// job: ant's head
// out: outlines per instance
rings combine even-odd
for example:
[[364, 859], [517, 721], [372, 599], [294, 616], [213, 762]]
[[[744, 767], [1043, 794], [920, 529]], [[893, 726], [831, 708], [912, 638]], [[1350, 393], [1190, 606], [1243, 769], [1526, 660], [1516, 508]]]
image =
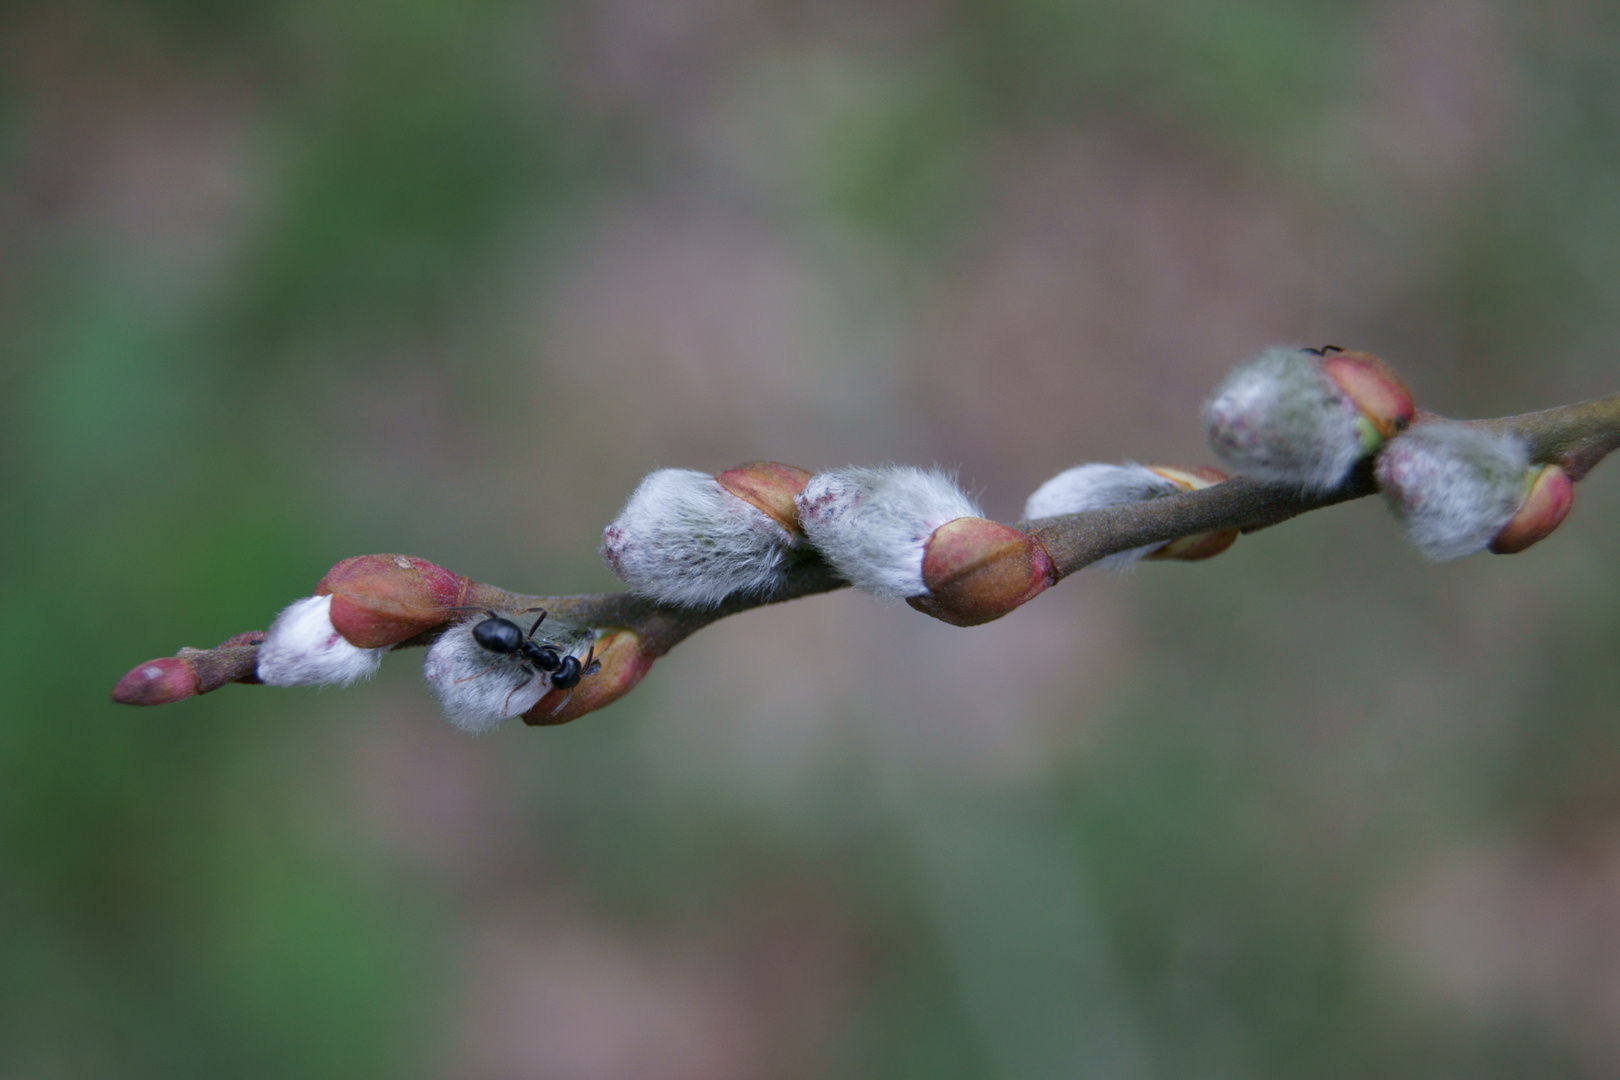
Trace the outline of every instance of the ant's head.
[[559, 688], [570, 689], [575, 686], [585, 677], [594, 674], [600, 670], [602, 664], [594, 659], [594, 644], [584, 661], [570, 654], [562, 657], [558, 668], [551, 676], [552, 685]]
[[551, 676], [551, 684], [557, 688], [570, 689], [577, 685], [583, 676], [582, 666], [578, 658], [570, 655], [561, 658], [560, 666]]

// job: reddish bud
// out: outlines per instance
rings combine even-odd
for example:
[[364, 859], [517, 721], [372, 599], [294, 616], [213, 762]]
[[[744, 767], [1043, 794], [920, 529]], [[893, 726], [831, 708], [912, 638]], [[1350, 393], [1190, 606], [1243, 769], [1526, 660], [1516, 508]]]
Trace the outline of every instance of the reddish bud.
[[1233, 545], [1240, 534], [1239, 529], [1225, 529], [1184, 537], [1171, 541], [1158, 550], [1146, 556], [1148, 560], [1199, 561], [1221, 554]]
[[[1183, 537], [1171, 541], [1144, 557], [1151, 560], [1199, 561], [1218, 555], [1231, 547], [1241, 533], [1239, 529], [1225, 529]], [[1195, 491], [1226, 481], [1231, 478], [1221, 470], [1206, 466], [1187, 467], [1147, 466], [1151, 471], [1181, 487], [1183, 491]]]
[[1573, 481], [1559, 465], [1547, 465], [1535, 473], [1529, 484], [1525, 499], [1508, 523], [1490, 543], [1489, 550], [1497, 554], [1512, 554], [1522, 551], [1543, 539], [1557, 528], [1567, 516], [1573, 506]]
[[1534, 475], [1523, 440], [1514, 435], [1437, 418], [1426, 419], [1390, 441], [1375, 462], [1375, 475], [1386, 501], [1415, 544], [1431, 560], [1444, 561], [1484, 551], [1507, 526], [1524, 504]]
[[644, 477], [614, 520], [604, 529], [600, 551], [606, 563], [637, 592], [671, 605], [710, 607], [738, 593], [767, 594], [781, 586], [792, 552], [802, 535], [778, 519], [792, 483], [785, 488], [769, 472], [787, 466], [742, 466], [730, 474], [738, 486], [754, 491], [753, 500], [733, 492], [714, 475], [687, 469], [658, 469]]
[[1321, 361], [1321, 369], [1357, 407], [1379, 437], [1379, 443], [1390, 438], [1407, 427], [1412, 421], [1416, 411], [1412, 395], [1391, 367], [1377, 356], [1357, 351], [1329, 352]]
[[772, 518], [785, 529], [797, 536], [801, 534], [796, 500], [813, 474], [803, 469], [774, 462], [754, 462], [731, 468], [717, 475], [716, 481], [730, 493], [748, 502]]
[[384, 554], [357, 556], [338, 563], [321, 581], [314, 592], [318, 596], [330, 593], [334, 595], [330, 615], [333, 626], [351, 644], [363, 648], [379, 648], [393, 645], [441, 625], [451, 617], [449, 609], [461, 603], [472, 582], [430, 562], [409, 556]]
[[1055, 581], [1055, 569], [1045, 548], [1031, 535], [1007, 525], [979, 517], [962, 517], [946, 523], [933, 533], [926, 544], [921, 576], [930, 594], [908, 598], [907, 602], [918, 610], [954, 625], [973, 626], [997, 619], [1041, 593]]
[[1410, 394], [1388, 366], [1369, 354], [1279, 346], [1269, 349], [1230, 372], [1204, 407], [1204, 420], [1211, 447], [1226, 465], [1264, 482], [1324, 492], [1342, 487], [1356, 464], [1409, 424], [1415, 414]]
[[113, 693], [113, 700], [118, 703], [145, 706], [166, 704], [202, 693], [196, 671], [192, 665], [180, 657], [166, 657], [148, 661], [135, 667], [119, 681]]
[[594, 659], [602, 665], [596, 674], [585, 677], [573, 690], [551, 689], [536, 705], [523, 715], [524, 723], [533, 726], [551, 726], [565, 723], [610, 704], [634, 688], [652, 667], [656, 657], [641, 651], [639, 635], [629, 629], [617, 628], [605, 632], [595, 643]]

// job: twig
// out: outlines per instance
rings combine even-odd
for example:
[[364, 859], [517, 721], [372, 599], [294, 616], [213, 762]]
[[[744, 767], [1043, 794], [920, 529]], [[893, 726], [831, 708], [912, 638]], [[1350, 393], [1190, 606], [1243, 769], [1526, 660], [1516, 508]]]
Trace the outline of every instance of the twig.
[[[1258, 531], [1305, 513], [1376, 493], [1377, 487], [1369, 459], [1336, 491], [1313, 495], [1240, 477], [1202, 489], [1112, 508], [1018, 523], [1049, 554], [1057, 579], [1071, 574], [1111, 554], [1218, 530]], [[457, 602], [504, 611], [544, 608], [556, 621], [594, 628], [605, 635], [621, 632], [635, 658], [618, 684], [604, 681], [598, 693], [580, 693], [570, 706], [552, 715], [549, 698], [526, 718], [531, 723], [564, 722], [615, 699], [635, 684], [653, 662], [690, 635], [721, 618], [755, 608], [847, 587], [847, 583], [811, 550], [787, 571], [778, 588], [765, 595], [736, 595], [711, 608], [678, 607], [626, 592], [569, 596], [534, 596], [467, 581]], [[1533, 464], [1557, 464], [1578, 481], [1620, 444], [1620, 393], [1596, 400], [1517, 416], [1469, 422], [1484, 429], [1515, 434], [1527, 445]], [[191, 681], [189, 692], [168, 695], [163, 701], [212, 691], [231, 682], [254, 682], [260, 633], [237, 635], [214, 649], [182, 649], [179, 655], [136, 667], [121, 685], [116, 699], [136, 704], [160, 703], [123, 690], [143, 670], [148, 684], [157, 685], [156, 668]], [[429, 645], [445, 631], [445, 622], [398, 644], [394, 648]]]

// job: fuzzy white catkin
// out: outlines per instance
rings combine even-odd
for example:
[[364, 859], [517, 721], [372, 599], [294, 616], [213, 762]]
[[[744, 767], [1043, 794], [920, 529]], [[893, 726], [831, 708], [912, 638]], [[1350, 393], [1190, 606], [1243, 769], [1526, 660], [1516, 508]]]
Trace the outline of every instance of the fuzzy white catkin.
[[1405, 526], [1409, 537], [1428, 558], [1439, 562], [1483, 551], [1512, 518], [1525, 497], [1529, 466], [1527, 449], [1518, 438], [1453, 422], [1433, 421], [1413, 427], [1390, 442], [1378, 459], [1376, 475], [1390, 507]]
[[948, 472], [900, 466], [876, 468], [847, 468], [814, 475], [798, 498], [800, 524], [810, 542], [836, 571], [858, 588], [880, 596], [904, 598], [929, 594], [921, 573], [927, 542], [938, 527], [958, 518], [983, 516], [979, 508], [959, 487]]
[[600, 554], [612, 569], [636, 591], [667, 603], [689, 606], [711, 606], [736, 593], [767, 593], [780, 584], [795, 537], [761, 509], [726, 490], [713, 476], [693, 470], [663, 469], [646, 476], [613, 522], [604, 531]]
[[1210, 445], [1219, 458], [1236, 471], [1265, 482], [1296, 486], [1305, 491], [1330, 491], [1342, 485], [1358, 460], [1367, 454], [1363, 418], [1359, 409], [1321, 369], [1319, 357], [1301, 348], [1281, 346], [1269, 349], [1228, 374], [1204, 408], [1203, 415]]
[[364, 649], [351, 644], [334, 628], [330, 615], [333, 596], [328, 595], [296, 600], [278, 616], [258, 648], [256, 674], [263, 683], [276, 686], [347, 685], [374, 674], [386, 649]]
[[[424, 660], [424, 676], [451, 724], [474, 735], [492, 731], [507, 719], [528, 712], [552, 687], [548, 676], [520, 658], [493, 653], [479, 645], [471, 631], [482, 619], [476, 618], [449, 628], [430, 648]], [[585, 656], [595, 635], [582, 631], [561, 644], [548, 637], [545, 643], [556, 645], [559, 655]]]
[[[1044, 483], [1027, 500], [1024, 516], [1027, 520], [1115, 507], [1180, 493], [1182, 487], [1144, 466], [1132, 463], [1122, 465], [1091, 463], [1066, 470]], [[1123, 570], [1162, 547], [1164, 543], [1155, 543], [1111, 555], [1097, 561], [1096, 565], [1110, 570]]]

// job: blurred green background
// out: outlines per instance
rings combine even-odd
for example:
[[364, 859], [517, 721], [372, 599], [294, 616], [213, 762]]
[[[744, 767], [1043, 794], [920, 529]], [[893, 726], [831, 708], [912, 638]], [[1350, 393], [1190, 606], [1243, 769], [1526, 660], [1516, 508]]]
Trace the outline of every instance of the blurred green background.
[[594, 3], [412, 0], [0, 4], [0, 1077], [889, 1078], [1606, 1077], [1620, 1070], [1620, 469], [1599, 469], [1560, 533], [1527, 555], [1425, 566], [1371, 499], [1247, 538], [1214, 563], [1080, 575], [999, 624], [963, 632], [857, 594], [819, 597], [726, 620], [680, 647], [625, 701], [568, 727], [463, 737], [437, 716], [410, 654], [350, 691], [229, 689], [155, 711], [111, 706], [110, 687], [136, 662], [262, 626], [346, 555], [402, 551], [528, 593], [593, 592], [615, 584], [593, 553], [599, 532], [645, 470], [773, 458], [812, 468], [891, 460], [952, 465], [1003, 520], [1049, 475], [1084, 460], [1204, 461], [1196, 406], [1224, 369], [1274, 341], [1365, 347], [1398, 365], [1426, 407], [1459, 416], [1513, 413], [1620, 390], [1620, 10], [1608, 3], [956, 0], [610, 0]]

